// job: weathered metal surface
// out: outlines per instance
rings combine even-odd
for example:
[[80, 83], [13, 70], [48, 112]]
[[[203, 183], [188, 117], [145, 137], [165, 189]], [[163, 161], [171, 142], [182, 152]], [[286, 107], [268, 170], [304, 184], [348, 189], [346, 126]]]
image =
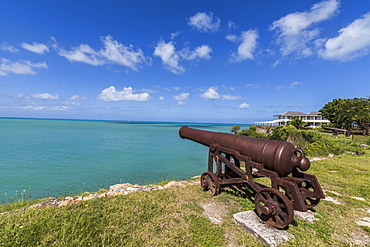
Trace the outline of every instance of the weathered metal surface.
[[[194, 129], [185, 126], [180, 129], [179, 133], [180, 137], [188, 139], [209, 147], [208, 170], [201, 177], [201, 187], [213, 195], [219, 194], [223, 186], [235, 184], [248, 184], [256, 193], [256, 198], [255, 202], [257, 215], [267, 223], [278, 228], [284, 228], [290, 224], [293, 220], [294, 212], [293, 210], [306, 211], [317, 205], [324, 196], [323, 192], [317, 180], [316, 176], [298, 171], [305, 171], [310, 167], [310, 163], [302, 150], [294, 147], [291, 143], [287, 142], [261, 139], [224, 133], [220, 133]], [[266, 188], [254, 180], [258, 177], [268, 177], [271, 181], [271, 188]]]
[[199, 143], [210, 147], [213, 145], [218, 144], [223, 147], [226, 147], [230, 149], [236, 150], [242, 155], [248, 156], [254, 161], [263, 164], [267, 169], [278, 172], [279, 176], [286, 176], [292, 172], [292, 170], [296, 167], [303, 171], [308, 170], [310, 166], [310, 162], [304, 155], [302, 150], [294, 147], [292, 143], [281, 141], [271, 140], [267, 140], [238, 135], [236, 135], [225, 133], [217, 133], [208, 131], [193, 129], [185, 126], [180, 129], [180, 137], [192, 140]]

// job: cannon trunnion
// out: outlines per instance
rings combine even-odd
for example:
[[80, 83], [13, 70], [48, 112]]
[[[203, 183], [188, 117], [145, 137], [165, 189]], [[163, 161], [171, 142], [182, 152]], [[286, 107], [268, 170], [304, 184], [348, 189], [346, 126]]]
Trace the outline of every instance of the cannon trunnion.
[[[204, 190], [214, 195], [219, 194], [222, 186], [240, 184], [247, 184], [256, 192], [255, 199], [256, 212], [261, 219], [271, 225], [277, 228], [284, 228], [290, 224], [293, 220], [294, 214], [294, 210], [302, 211], [306, 211], [317, 205], [324, 196], [323, 192], [317, 180], [316, 176], [301, 172], [309, 169], [310, 163], [302, 150], [294, 147], [291, 143], [287, 142], [255, 138], [224, 133], [220, 133], [194, 129], [185, 126], [180, 129], [179, 134], [181, 138], [188, 139], [209, 147], [208, 171], [202, 174], [201, 179], [201, 185]], [[271, 189], [256, 182], [254, 178], [259, 177], [268, 177], [271, 181]]]

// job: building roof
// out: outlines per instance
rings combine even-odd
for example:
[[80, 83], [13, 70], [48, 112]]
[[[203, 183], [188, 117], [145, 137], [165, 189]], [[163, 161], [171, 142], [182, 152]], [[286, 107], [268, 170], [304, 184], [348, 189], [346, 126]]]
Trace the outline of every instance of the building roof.
[[320, 112], [316, 111], [312, 111], [308, 113], [304, 113], [297, 111], [287, 111], [287, 112], [280, 114], [274, 116], [308, 116], [306, 115], [315, 116], [320, 115]]

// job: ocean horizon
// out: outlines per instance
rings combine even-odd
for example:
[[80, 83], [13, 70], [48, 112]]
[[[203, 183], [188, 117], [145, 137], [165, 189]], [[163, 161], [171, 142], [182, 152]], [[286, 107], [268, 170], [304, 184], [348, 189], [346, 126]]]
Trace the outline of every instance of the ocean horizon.
[[249, 124], [212, 123], [137, 121], [70, 119], [15, 118], [1, 117], [0, 122], [1, 135], [0, 164], [0, 204], [23, 200], [73, 195], [87, 191], [94, 192], [102, 188], [108, 189], [111, 185], [119, 183], [146, 184], [156, 183], [167, 180], [187, 179], [201, 174], [207, 170], [208, 147], [199, 144], [188, 140], [181, 139], [178, 134], [179, 129], [184, 126], [218, 132], [230, 132], [231, 127], [237, 124], [243, 128], [248, 128]]

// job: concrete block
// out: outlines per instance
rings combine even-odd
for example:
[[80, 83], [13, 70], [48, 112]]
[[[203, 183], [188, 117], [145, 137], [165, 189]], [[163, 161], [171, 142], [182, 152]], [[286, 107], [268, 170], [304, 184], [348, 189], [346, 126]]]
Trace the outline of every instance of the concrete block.
[[241, 212], [233, 215], [235, 222], [242, 227], [249, 233], [257, 238], [259, 241], [267, 246], [272, 246], [270, 247], [278, 246], [283, 243], [295, 237], [289, 233], [284, 230], [280, 230], [272, 227], [263, 222], [256, 214], [254, 211], [250, 210], [249, 211]]

